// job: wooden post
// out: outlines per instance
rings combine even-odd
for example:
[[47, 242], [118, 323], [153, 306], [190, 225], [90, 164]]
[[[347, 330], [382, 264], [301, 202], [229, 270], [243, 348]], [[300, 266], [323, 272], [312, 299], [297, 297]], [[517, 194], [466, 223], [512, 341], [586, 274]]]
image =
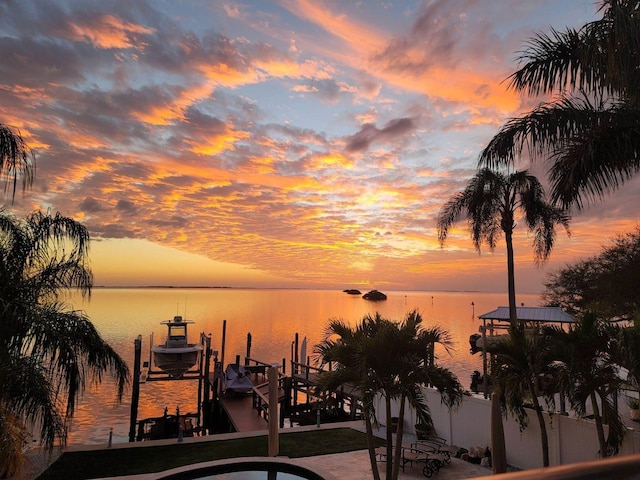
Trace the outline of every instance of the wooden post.
[[292, 340], [290, 350], [291, 348], [291, 359], [290, 357], [291, 365], [291, 370], [292, 374], [295, 373], [294, 362], [294, 348], [295, 342], [293, 341]]
[[226, 320], [223, 320], [222, 342], [221, 345], [221, 360], [220, 360], [222, 367], [222, 371], [224, 371], [225, 365], [224, 363], [225, 359], [225, 353], [226, 333]]
[[279, 452], [279, 429], [278, 406], [278, 367], [274, 365], [269, 368], [268, 374], [269, 384], [269, 400], [268, 413], [269, 417], [268, 422], [269, 431], [268, 438], [268, 454], [271, 458], [277, 456]]
[[284, 376], [284, 397], [282, 405], [280, 427], [284, 429], [284, 422], [286, 417], [289, 416], [291, 419], [291, 402], [292, 382], [292, 378]]
[[249, 358], [251, 358], [251, 357], [252, 337], [250, 331], [247, 335], [246, 355], [245, 360], [245, 366], [249, 365]]
[[210, 333], [205, 339], [205, 354], [204, 375], [205, 379], [204, 386], [204, 399], [207, 403], [210, 399], [210, 388], [211, 384], [210, 379], [210, 372], [211, 350], [211, 338]]
[[294, 355], [295, 369], [292, 369], [292, 373], [293, 372], [297, 373], [298, 371], [299, 355], [299, 336], [297, 332], [295, 334], [295, 342]]
[[483, 388], [484, 398], [487, 399], [488, 397], [488, 379], [487, 356], [487, 348], [486, 350], [487, 345], [486, 324], [486, 320], [483, 320], [482, 336], [483, 344], [483, 349], [482, 353], [483, 361]]
[[149, 349], [148, 372], [150, 372], [152, 368], [152, 351], [154, 335], [153, 332], [150, 335], [150, 341], [149, 345], [150, 345]]
[[136, 434], [137, 415], [138, 409], [140, 385], [141, 355], [142, 339], [140, 334], [134, 341], [134, 362], [133, 377], [132, 396], [130, 416], [129, 442], [134, 442]]
[[[202, 404], [203, 387], [204, 377], [204, 363], [206, 356], [206, 352], [203, 347], [203, 351], [200, 353], [199, 364], [198, 386], [197, 413], [197, 417], [196, 426], [200, 427], [201, 422]], [[205, 346], [205, 336], [204, 332], [201, 332], [200, 337], [200, 344]]]
[[204, 352], [205, 360], [203, 377], [204, 375], [203, 410], [203, 420], [202, 424], [203, 428], [202, 433], [203, 435], [205, 427], [210, 429], [211, 423], [211, 412], [212, 406], [210, 390], [211, 391], [210, 367], [211, 353], [211, 337], [210, 334], [205, 337], [205, 354]]

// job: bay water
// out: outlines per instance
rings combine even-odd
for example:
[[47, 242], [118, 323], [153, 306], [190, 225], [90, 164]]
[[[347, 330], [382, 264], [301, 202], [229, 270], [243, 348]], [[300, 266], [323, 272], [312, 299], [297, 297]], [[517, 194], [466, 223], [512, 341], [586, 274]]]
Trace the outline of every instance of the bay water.
[[[470, 334], [477, 332], [481, 322], [477, 317], [507, 303], [507, 294], [463, 292], [386, 291], [387, 301], [370, 302], [359, 296], [331, 290], [200, 288], [98, 288], [93, 291], [90, 302], [74, 296], [70, 300], [72, 308], [85, 311], [103, 337], [125, 360], [133, 371], [134, 341], [139, 334], [142, 338], [142, 360], [149, 360], [151, 333], [154, 345], [164, 342], [167, 327], [159, 323], [179, 315], [196, 323], [189, 326], [189, 342], [197, 342], [201, 333], [211, 334], [213, 350], [221, 350], [223, 323], [226, 319], [225, 364], [233, 361], [238, 354], [244, 362], [248, 332], [252, 337], [251, 357], [267, 363], [281, 363], [284, 359], [288, 373], [296, 332], [300, 342], [306, 336], [309, 346], [306, 354], [313, 356], [313, 346], [322, 340], [329, 319], [340, 318], [353, 326], [366, 315], [378, 312], [387, 319], [400, 320], [416, 308], [422, 316], [424, 327], [439, 326], [448, 331], [455, 344], [448, 354], [443, 348], [436, 348], [437, 362], [455, 373], [464, 387], [469, 388], [471, 374], [475, 370], [483, 371], [480, 354], [471, 355], [468, 340]], [[68, 436], [68, 444], [106, 444], [112, 430], [114, 443], [128, 442], [131, 396], [131, 388], [126, 392], [122, 402], [117, 403], [114, 382], [105, 377], [101, 385], [89, 385], [76, 411]], [[173, 414], [178, 407], [183, 414], [197, 411], [197, 381], [149, 382], [141, 385], [138, 419], [162, 415], [165, 407]], [[540, 306], [539, 294], [518, 294], [517, 302], [529, 306]]]

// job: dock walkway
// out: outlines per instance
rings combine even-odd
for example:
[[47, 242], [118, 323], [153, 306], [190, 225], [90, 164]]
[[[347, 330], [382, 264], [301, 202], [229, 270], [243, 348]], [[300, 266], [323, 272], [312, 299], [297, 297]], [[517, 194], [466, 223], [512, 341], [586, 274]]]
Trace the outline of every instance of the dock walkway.
[[264, 430], [268, 428], [267, 423], [257, 410], [253, 409], [253, 399], [251, 395], [234, 396], [227, 395], [219, 397], [222, 406], [226, 412], [236, 432], [250, 432]]

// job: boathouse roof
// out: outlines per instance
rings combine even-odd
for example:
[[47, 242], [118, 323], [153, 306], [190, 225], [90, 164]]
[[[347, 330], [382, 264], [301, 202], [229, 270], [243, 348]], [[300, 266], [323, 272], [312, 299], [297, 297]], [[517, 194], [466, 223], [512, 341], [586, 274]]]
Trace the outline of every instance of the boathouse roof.
[[[529, 322], [558, 323], [575, 323], [575, 318], [568, 314], [557, 307], [530, 307], [516, 306], [518, 320]], [[496, 309], [487, 313], [477, 316], [482, 320], [493, 320], [510, 321], [509, 307], [505, 306], [501, 306]]]

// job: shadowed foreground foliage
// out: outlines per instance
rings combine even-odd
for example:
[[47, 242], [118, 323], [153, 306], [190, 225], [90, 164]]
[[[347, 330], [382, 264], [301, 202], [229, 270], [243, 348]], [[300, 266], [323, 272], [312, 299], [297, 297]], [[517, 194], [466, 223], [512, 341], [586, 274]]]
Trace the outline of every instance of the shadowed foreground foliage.
[[[249, 456], [268, 456], [268, 436], [254, 437], [206, 442], [174, 444], [154, 447], [123, 448], [64, 453], [51, 467], [38, 477], [38, 480], [62, 479], [67, 480], [78, 480], [101, 477], [131, 475], [163, 471], [181, 466], [222, 459]], [[340, 428], [281, 434], [279, 455], [292, 458], [339, 453], [367, 449], [366, 434], [349, 428]], [[378, 439], [381, 446], [384, 441]]]

